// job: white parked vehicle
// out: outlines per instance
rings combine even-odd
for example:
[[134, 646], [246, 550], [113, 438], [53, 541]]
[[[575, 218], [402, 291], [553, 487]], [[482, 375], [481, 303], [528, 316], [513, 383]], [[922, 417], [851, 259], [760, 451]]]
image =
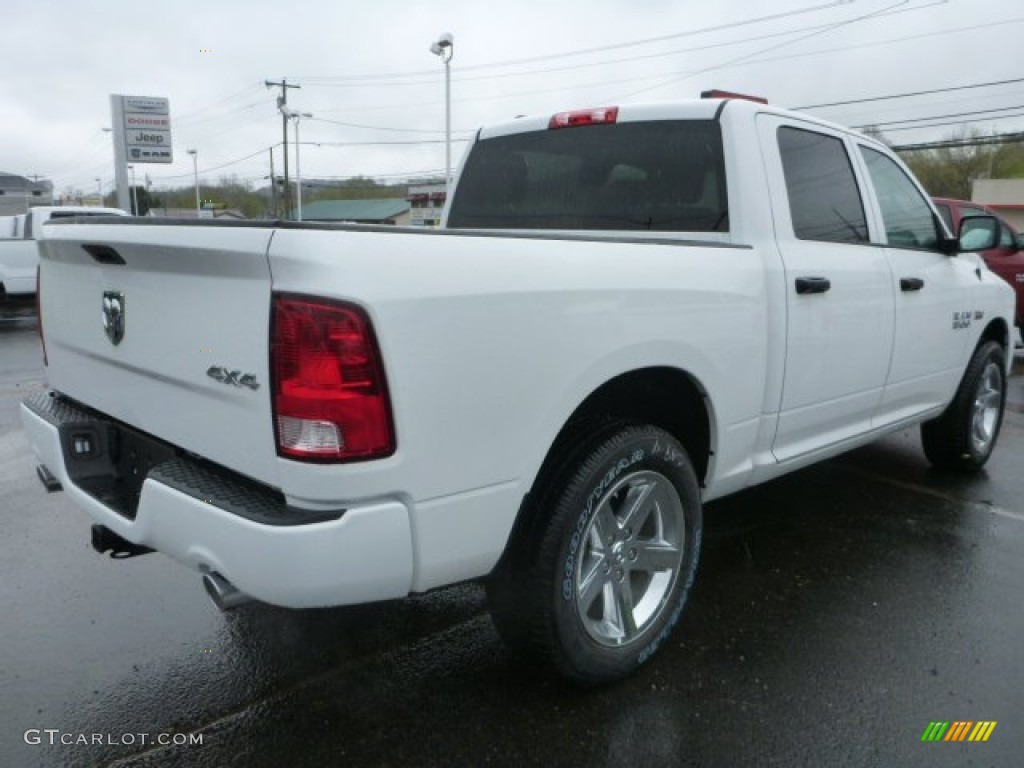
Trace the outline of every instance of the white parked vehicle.
[[[203, 573], [208, 591], [223, 608], [251, 598], [298, 609], [396, 598], [484, 576], [501, 636], [577, 681], [589, 683], [618, 679], [652, 656], [680, 617], [697, 569], [704, 503], [919, 423], [926, 453], [935, 466], [978, 471], [994, 449], [1003, 414], [1014, 303], [1012, 290], [948, 234], [919, 185], [886, 146], [844, 128], [744, 99], [726, 98], [657, 106], [630, 106], [525, 118], [479, 131], [462, 163], [441, 231], [322, 224], [147, 221], [53, 224], [41, 239], [41, 324], [50, 390], [22, 404], [23, 423], [48, 487], [61, 487], [92, 517], [95, 548], [124, 555], [159, 550]], [[965, 220], [984, 247], [999, 231], [993, 218]]]
[[38, 263], [38, 252], [36, 241], [43, 224], [49, 221], [65, 218], [89, 216], [128, 216], [122, 209], [77, 206], [42, 206], [32, 208], [25, 214], [0, 217], [0, 305], [5, 299], [34, 298], [36, 287], [36, 270]]

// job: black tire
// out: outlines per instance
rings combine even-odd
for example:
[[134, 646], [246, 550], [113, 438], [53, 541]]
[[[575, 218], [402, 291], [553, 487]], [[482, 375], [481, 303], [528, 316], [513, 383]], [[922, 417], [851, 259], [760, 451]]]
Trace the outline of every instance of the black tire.
[[673, 630], [686, 603], [696, 571], [702, 535], [702, 509], [697, 479], [686, 451], [673, 436], [654, 426], [621, 424], [603, 428], [574, 446], [533, 495], [532, 522], [515, 532], [504, 557], [487, 583], [492, 615], [500, 635], [511, 648], [544, 661], [571, 680], [586, 686], [622, 679], [651, 658]]
[[921, 425], [921, 436], [925, 455], [937, 469], [968, 473], [978, 471], [985, 465], [995, 447], [1003, 417], [1006, 395], [1005, 351], [998, 342], [988, 341], [979, 346], [970, 360], [953, 400], [940, 417]]

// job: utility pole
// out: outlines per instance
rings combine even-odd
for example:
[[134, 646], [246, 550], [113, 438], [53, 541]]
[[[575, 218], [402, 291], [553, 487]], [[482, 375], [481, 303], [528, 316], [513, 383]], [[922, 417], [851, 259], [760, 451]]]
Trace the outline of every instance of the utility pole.
[[282, 114], [283, 156], [284, 180], [283, 201], [286, 216], [290, 206], [290, 196], [287, 142], [288, 126], [288, 117], [285, 109], [287, 102], [287, 89], [292, 88], [302, 88], [296, 84], [288, 84], [284, 77], [281, 82], [265, 81], [266, 88], [277, 87], [281, 88], [281, 93], [277, 99], [277, 105]]

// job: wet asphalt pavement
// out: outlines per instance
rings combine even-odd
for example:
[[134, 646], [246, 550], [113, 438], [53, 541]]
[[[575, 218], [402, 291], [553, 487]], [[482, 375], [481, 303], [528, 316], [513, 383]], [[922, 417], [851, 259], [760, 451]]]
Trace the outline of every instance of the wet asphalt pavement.
[[[95, 554], [88, 545], [88, 520], [62, 494], [45, 494], [17, 418], [17, 403], [45, 380], [33, 321], [0, 325], [0, 766], [309, 766], [530, 765], [557, 766], [1024, 766], [1024, 376], [1012, 378], [1010, 404], [997, 450], [984, 474], [969, 479], [944, 477], [929, 470], [913, 431], [707, 506], [705, 547], [695, 590], [676, 636], [653, 663], [621, 685], [583, 693], [514, 659], [503, 649], [489, 620], [481, 587], [472, 583], [389, 604], [298, 612], [254, 604], [222, 615], [209, 603], [197, 576], [159, 554], [117, 562]], [[930, 721], [998, 721], [985, 743], [921, 743]], [[160, 736], [203, 743], [165, 747], [153, 742]]]

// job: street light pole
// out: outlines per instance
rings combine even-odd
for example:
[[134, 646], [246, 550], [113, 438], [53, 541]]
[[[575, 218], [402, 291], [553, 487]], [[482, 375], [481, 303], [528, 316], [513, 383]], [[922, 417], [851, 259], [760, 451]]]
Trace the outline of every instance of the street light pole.
[[291, 118], [295, 121], [295, 149], [297, 196], [297, 202], [296, 221], [302, 221], [302, 181], [300, 163], [300, 123], [302, 118], [313, 118], [312, 114], [308, 112], [299, 112], [286, 107], [282, 105], [282, 113]]
[[201, 209], [200, 198], [200, 191], [198, 175], [197, 153], [197, 149], [188, 149], [187, 154], [191, 155], [193, 160], [194, 170], [195, 199], [196, 205], [197, 218], [199, 218]]
[[99, 200], [98, 205], [102, 208], [104, 202], [103, 198], [102, 187], [102, 182], [101, 178], [96, 177], [95, 180], [98, 186], [98, 198]]
[[430, 47], [430, 51], [442, 59], [445, 69], [445, 130], [446, 160], [445, 187], [446, 197], [451, 178], [451, 106], [450, 83], [450, 63], [453, 56], [453, 34], [444, 32]]

